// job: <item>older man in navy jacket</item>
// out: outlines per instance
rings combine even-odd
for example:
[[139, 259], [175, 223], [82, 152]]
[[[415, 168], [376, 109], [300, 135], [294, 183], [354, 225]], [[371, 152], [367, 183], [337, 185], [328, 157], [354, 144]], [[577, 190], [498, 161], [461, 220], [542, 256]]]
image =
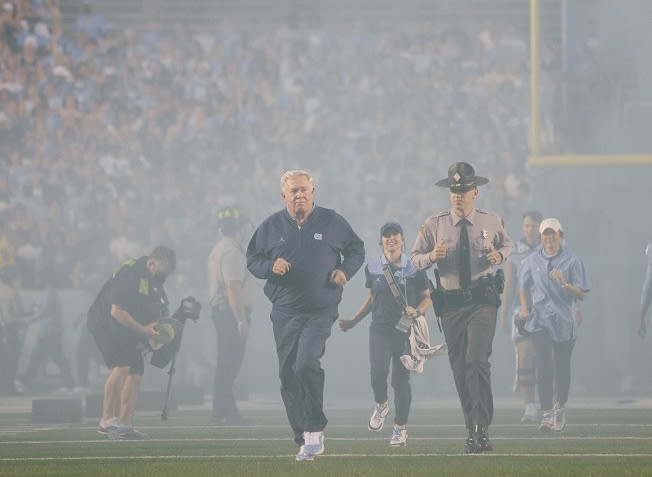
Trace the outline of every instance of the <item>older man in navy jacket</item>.
[[313, 460], [315, 455], [324, 453], [324, 429], [327, 423], [323, 410], [324, 372], [319, 363], [325, 351], [325, 343], [338, 316], [338, 305], [341, 300], [343, 287], [364, 263], [364, 244], [345, 219], [333, 210], [314, 205], [315, 188], [310, 174], [302, 170], [290, 170], [281, 177], [281, 192], [286, 208], [270, 216], [256, 230], [247, 248], [247, 267], [255, 277], [267, 280], [264, 289], [266, 295], [272, 303], [271, 317], [279, 362], [282, 395], [289, 421], [295, 435], [295, 442], [302, 447], [296, 457], [297, 461]]

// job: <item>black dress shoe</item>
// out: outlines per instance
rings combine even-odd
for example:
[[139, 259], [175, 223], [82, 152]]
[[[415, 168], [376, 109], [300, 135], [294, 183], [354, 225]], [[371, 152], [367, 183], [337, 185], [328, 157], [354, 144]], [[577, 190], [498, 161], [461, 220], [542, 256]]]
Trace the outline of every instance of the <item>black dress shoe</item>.
[[469, 431], [469, 435], [466, 439], [464, 447], [464, 453], [469, 454], [482, 452], [480, 443], [478, 439], [478, 432]]
[[486, 427], [480, 427], [478, 434], [478, 440], [480, 447], [480, 452], [493, 451], [493, 447], [491, 442], [488, 436], [488, 431]]

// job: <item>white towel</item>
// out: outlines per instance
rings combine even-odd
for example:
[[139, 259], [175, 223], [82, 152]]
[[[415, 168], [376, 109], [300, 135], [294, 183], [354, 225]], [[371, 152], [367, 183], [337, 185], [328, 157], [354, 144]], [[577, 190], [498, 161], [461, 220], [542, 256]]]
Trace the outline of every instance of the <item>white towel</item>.
[[410, 327], [408, 342], [410, 346], [408, 354], [401, 356], [401, 361], [406, 368], [411, 372], [422, 373], [425, 361], [430, 358], [436, 356], [447, 354], [447, 343], [434, 346], [430, 344], [429, 330], [427, 322], [424, 316], [417, 316]]

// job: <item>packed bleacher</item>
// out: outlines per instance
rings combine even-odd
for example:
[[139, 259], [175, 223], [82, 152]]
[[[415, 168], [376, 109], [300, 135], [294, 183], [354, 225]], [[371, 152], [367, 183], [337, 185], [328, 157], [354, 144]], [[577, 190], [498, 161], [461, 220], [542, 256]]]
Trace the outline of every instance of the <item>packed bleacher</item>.
[[142, 28], [122, 28], [111, 24], [86, 1], [70, 33], [64, 34], [61, 11], [54, 0], [3, 1], [0, 55], [0, 266], [9, 266], [24, 288], [42, 287], [44, 274], [52, 274], [57, 287], [77, 288], [96, 282], [124, 258], [143, 253], [154, 243], [183, 244], [178, 281], [202, 281], [203, 262], [214, 238], [211, 213], [224, 203], [237, 202], [249, 209], [254, 220], [279, 207], [278, 178], [286, 168], [306, 168], [315, 174], [321, 204], [350, 213], [359, 231], [372, 233], [384, 218], [399, 217], [413, 229], [433, 210], [431, 186], [453, 160], [469, 160], [493, 181], [485, 204], [508, 213], [520, 211], [532, 179], [526, 165], [529, 115], [527, 32], [501, 22], [437, 24], [426, 30], [360, 25], [346, 32], [317, 27], [230, 27], [227, 21], [201, 34], [179, 25], [170, 30], [152, 23]]

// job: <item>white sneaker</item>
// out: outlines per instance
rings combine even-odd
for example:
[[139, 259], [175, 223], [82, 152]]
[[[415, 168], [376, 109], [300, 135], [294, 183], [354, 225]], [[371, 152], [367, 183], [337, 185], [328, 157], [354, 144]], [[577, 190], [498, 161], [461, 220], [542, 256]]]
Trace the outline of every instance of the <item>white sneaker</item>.
[[407, 446], [407, 442], [408, 434], [406, 428], [402, 428], [395, 426], [393, 429], [392, 436], [390, 442], [390, 446], [396, 446], [394, 447], [403, 446]]
[[323, 454], [325, 449], [324, 442], [325, 441], [324, 432], [304, 432], [304, 444], [302, 447], [305, 454], [314, 456]]
[[565, 407], [560, 406], [557, 402], [554, 407], [553, 414], [553, 424], [552, 429], [556, 432], [563, 432], [566, 427], [566, 411]]
[[295, 460], [298, 462], [310, 461], [314, 461], [314, 455], [306, 453], [305, 449], [305, 445], [302, 445], [299, 451], [295, 457]]
[[113, 417], [106, 420], [101, 418], [98, 425], [98, 433], [106, 435], [113, 431], [117, 431], [119, 425], [119, 421], [117, 417]]
[[533, 423], [539, 421], [537, 406], [533, 403], [527, 403], [525, 407], [524, 413], [520, 420], [521, 423]]
[[384, 421], [390, 409], [388, 404], [384, 407], [383, 407], [377, 403], [375, 403], [373, 411], [369, 421], [368, 428], [370, 431], [379, 432], [381, 431], [384, 425]]
[[538, 428], [541, 432], [547, 433], [551, 432], [554, 426], [554, 410], [549, 410], [543, 411], [543, 415], [540, 424]]
[[109, 428], [107, 435], [112, 440], [119, 440], [128, 439], [133, 440], [144, 439], [148, 439], [148, 435], [130, 426], [122, 424], [118, 424], [118, 426]]

